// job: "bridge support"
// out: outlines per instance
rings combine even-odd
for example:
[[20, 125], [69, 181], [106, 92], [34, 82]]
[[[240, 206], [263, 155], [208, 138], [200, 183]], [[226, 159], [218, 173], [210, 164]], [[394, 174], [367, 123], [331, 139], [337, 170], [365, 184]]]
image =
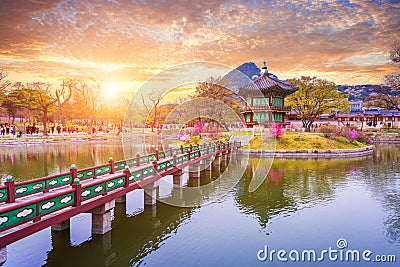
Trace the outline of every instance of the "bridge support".
[[0, 266], [4, 264], [7, 260], [7, 250], [6, 246], [2, 247], [0, 249]]
[[217, 154], [215, 157], [215, 158], [212, 164], [214, 168], [217, 172], [220, 172], [221, 160], [221, 154]]
[[192, 178], [200, 178], [200, 165], [198, 164], [194, 164], [189, 166], [189, 177]]
[[111, 230], [111, 226], [112, 218], [111, 209], [115, 207], [115, 200], [106, 203], [102, 205], [91, 210], [92, 216], [92, 234], [104, 234], [109, 231]]
[[174, 173], [173, 174], [173, 185], [178, 186], [180, 186], [181, 182], [182, 172], [183, 174], [182, 170], [180, 170]]
[[115, 202], [118, 203], [125, 203], [126, 201], [126, 195], [119, 197], [115, 199]]
[[154, 182], [147, 185], [143, 188], [144, 190], [144, 205], [147, 206], [152, 206], [156, 204], [157, 191], [158, 185]]
[[70, 219], [68, 219], [62, 222], [51, 226], [51, 230], [54, 231], [62, 231], [66, 230], [70, 228]]

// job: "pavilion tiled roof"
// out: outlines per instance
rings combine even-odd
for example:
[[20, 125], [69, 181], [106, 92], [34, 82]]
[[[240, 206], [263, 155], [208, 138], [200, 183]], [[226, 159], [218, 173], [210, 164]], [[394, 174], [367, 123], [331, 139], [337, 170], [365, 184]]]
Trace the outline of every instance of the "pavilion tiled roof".
[[276, 79], [267, 73], [265, 73], [261, 75], [257, 79], [246, 85], [242, 88], [243, 90], [250, 91], [257, 91], [255, 92], [262, 91], [268, 89], [275, 88], [279, 88], [287, 93], [291, 94], [297, 90], [297, 88], [291, 85], [283, 83], [283, 82]]

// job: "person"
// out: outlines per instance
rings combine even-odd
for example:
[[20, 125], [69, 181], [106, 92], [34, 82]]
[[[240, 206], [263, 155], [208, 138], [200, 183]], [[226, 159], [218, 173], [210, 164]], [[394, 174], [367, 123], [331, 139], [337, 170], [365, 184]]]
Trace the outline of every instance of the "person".
[[17, 135], [17, 139], [18, 138], [22, 137], [22, 132], [21, 129]]
[[56, 129], [57, 129], [58, 134], [62, 133], [61, 132], [61, 127], [59, 124]]

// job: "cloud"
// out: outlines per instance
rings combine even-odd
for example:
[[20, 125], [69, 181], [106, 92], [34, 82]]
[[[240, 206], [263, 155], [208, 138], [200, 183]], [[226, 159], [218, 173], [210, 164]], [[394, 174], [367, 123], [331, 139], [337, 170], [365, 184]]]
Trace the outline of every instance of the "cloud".
[[[276, 0], [244, 2], [238, 0], [222, 1], [213, 0], [194, 3], [188, 0], [138, 1], [58, 1], [4, 1], [0, 13], [0, 64], [5, 68], [17, 73], [16, 77], [37, 74], [36, 78], [80, 75], [120, 81], [143, 81], [159, 70], [184, 62], [196, 60], [214, 61], [236, 67], [244, 62], [253, 61], [259, 64], [266, 59], [273, 73], [294, 74], [299, 68], [311, 74], [325, 71], [325, 66], [337, 62], [339, 67], [345, 58], [360, 57], [372, 54], [387, 54], [391, 40], [400, 39], [398, 32], [400, 25], [400, 4], [395, 1], [280, 1]], [[338, 77], [347, 73], [339, 68], [336, 72]], [[361, 61], [354, 66], [369, 69]], [[378, 73], [381, 78], [387, 73], [385, 68]], [[367, 73], [362, 78], [369, 80]]]

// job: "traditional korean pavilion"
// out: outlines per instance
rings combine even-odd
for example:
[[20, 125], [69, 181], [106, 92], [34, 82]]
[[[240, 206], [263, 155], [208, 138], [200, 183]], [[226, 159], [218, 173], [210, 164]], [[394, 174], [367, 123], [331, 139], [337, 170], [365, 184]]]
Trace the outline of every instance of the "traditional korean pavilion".
[[277, 123], [284, 124], [285, 113], [290, 111], [290, 107], [285, 107], [284, 102], [284, 98], [297, 90], [294, 86], [286, 84], [279, 80], [273, 75], [268, 73], [268, 72], [265, 60], [260, 75], [260, 76], [248, 84], [239, 89], [239, 95], [243, 97], [246, 101], [246, 105], [240, 111], [244, 117], [246, 126], [250, 128], [256, 125], [261, 125], [268, 126], [275, 122]]

